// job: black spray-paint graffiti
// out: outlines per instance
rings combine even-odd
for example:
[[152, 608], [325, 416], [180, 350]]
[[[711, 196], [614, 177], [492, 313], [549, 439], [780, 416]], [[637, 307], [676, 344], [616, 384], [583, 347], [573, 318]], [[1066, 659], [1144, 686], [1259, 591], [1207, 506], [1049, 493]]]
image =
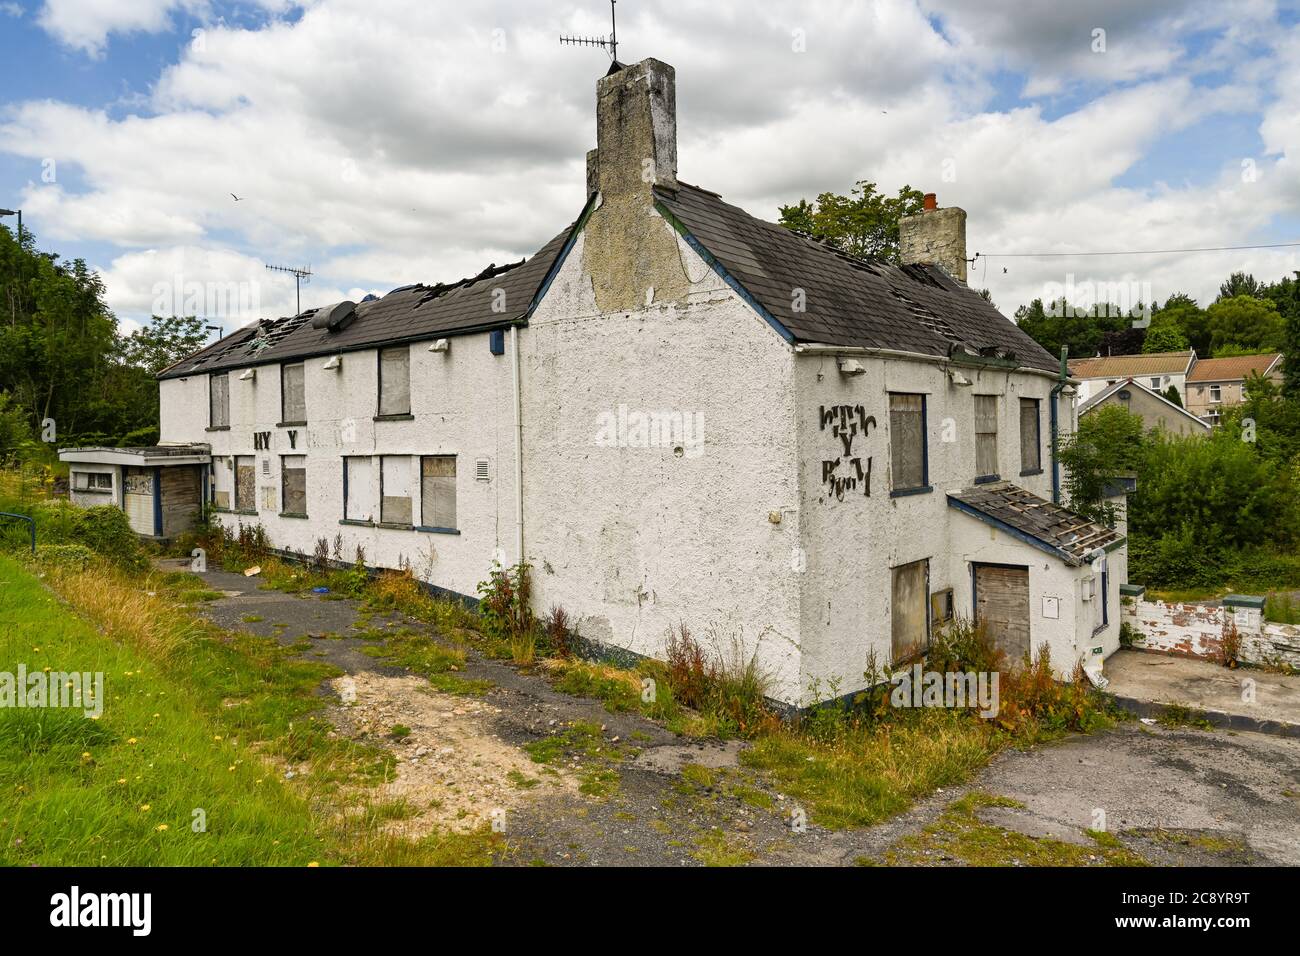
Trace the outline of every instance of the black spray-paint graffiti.
[[[820, 430], [825, 431], [829, 425], [831, 433], [841, 442], [842, 455], [822, 461], [822, 482], [827, 485], [837, 500], [842, 501], [846, 492], [856, 490], [860, 487], [864, 496], [870, 496], [872, 457], [866, 457], [864, 466], [862, 456], [853, 456], [853, 441], [860, 435], [865, 438], [877, 424], [874, 416], [866, 416], [864, 407], [860, 405], [819, 406]], [[842, 474], [837, 474], [838, 469], [846, 462], [849, 470]]]

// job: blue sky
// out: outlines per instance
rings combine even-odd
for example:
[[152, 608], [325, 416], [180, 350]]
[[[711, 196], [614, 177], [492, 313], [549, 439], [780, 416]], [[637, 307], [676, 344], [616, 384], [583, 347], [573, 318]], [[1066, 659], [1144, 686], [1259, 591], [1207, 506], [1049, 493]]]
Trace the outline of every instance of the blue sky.
[[[111, 307], [129, 324], [188, 287], [236, 283], [253, 294], [246, 308], [211, 317], [230, 325], [292, 308], [293, 283], [265, 272], [266, 262], [311, 263], [316, 274], [304, 294], [305, 306], [418, 281], [450, 280], [532, 252], [569, 222], [582, 202], [582, 157], [594, 139], [594, 83], [605, 65], [599, 52], [558, 47], [559, 31], [604, 33], [608, 7], [599, 2], [332, 0], [225, 3], [188, 0], [0, 0], [0, 206], [19, 207], [42, 247], [91, 262], [105, 277]], [[1067, 5], [990, 1], [975, 11], [957, 0], [897, 0], [836, 4], [623, 0], [619, 6], [623, 59], [657, 56], [678, 68], [680, 175], [772, 219], [779, 204], [870, 178], [889, 192], [907, 183], [967, 209], [969, 249], [988, 253], [1196, 247], [1300, 240], [1300, 16], [1294, 3], [1097, 2]], [[1067, 279], [1142, 283], [1156, 299], [1182, 289], [1208, 299], [1224, 274], [1242, 267], [1270, 279], [1300, 267], [1295, 249], [1123, 259], [992, 259], [978, 269], [1004, 312]]]

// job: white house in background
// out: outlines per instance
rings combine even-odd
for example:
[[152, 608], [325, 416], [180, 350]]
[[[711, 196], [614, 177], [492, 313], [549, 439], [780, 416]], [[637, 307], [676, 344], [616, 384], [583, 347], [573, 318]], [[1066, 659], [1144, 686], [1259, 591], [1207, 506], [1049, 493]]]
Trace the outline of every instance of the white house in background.
[[1102, 390], [1125, 380], [1132, 379], [1152, 391], [1165, 392], [1171, 385], [1176, 388], [1181, 399], [1186, 405], [1188, 376], [1197, 361], [1194, 349], [1186, 351], [1107, 356], [1069, 360], [1069, 374], [1078, 381], [1078, 401], [1085, 402]]
[[1059, 674], [1068, 677], [1077, 661], [1094, 665], [1118, 647], [1119, 588], [1126, 575], [1125, 538], [1052, 503], [1059, 478], [1052, 455], [1052, 429], [1074, 418], [1065, 375], [1054, 359], [965, 284], [965, 213], [935, 203], [902, 224], [905, 265], [855, 259], [726, 204], [718, 194], [677, 180], [674, 70], [656, 59], [617, 68], [597, 83], [598, 148], [588, 155], [587, 201], [576, 219], [529, 259], [455, 284], [404, 286], [373, 302], [345, 303], [242, 329], [161, 374], [162, 442], [212, 446], [202, 498], [217, 522], [262, 524], [275, 547], [306, 553], [341, 534], [346, 556], [360, 545], [373, 565], [406, 565], [430, 585], [471, 596], [494, 560], [532, 565], [536, 610], [563, 605], [586, 638], [644, 655], [661, 656], [669, 629], [683, 623], [704, 643], [756, 658], [776, 699], [792, 703], [862, 687], [868, 660], [903, 662], [927, 644], [931, 628], [955, 615], [974, 616], [1014, 655], [1048, 645]]

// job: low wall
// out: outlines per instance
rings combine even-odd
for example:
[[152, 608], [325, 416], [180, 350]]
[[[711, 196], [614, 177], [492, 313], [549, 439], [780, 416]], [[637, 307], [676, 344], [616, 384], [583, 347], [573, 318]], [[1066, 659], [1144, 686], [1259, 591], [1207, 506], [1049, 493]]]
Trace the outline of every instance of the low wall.
[[1249, 598], [1249, 604], [1232, 604], [1226, 598], [1224, 606], [1169, 603], [1131, 596], [1124, 598], [1121, 620], [1129, 625], [1134, 634], [1133, 648], [1215, 661], [1220, 660], [1224, 631], [1230, 623], [1234, 625], [1241, 640], [1240, 660], [1247, 663], [1272, 665], [1287, 664], [1300, 669], [1300, 627], [1263, 621], [1262, 598]]

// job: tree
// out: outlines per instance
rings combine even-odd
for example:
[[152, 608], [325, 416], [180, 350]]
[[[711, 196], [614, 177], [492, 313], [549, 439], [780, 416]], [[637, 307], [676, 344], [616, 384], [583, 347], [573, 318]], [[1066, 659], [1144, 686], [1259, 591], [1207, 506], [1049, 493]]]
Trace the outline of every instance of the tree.
[[1183, 351], [1189, 348], [1189, 341], [1179, 324], [1175, 315], [1166, 312], [1152, 317], [1151, 324], [1146, 331], [1146, 336], [1142, 346], [1142, 353], [1153, 353]]
[[24, 411], [14, 403], [8, 393], [0, 392], [0, 463], [5, 463], [20, 457], [21, 452], [30, 440], [31, 434]]
[[1171, 326], [1178, 329], [1188, 344], [1183, 348], [1193, 348], [1201, 358], [1210, 356], [1211, 335], [1206, 315], [1195, 300], [1184, 293], [1176, 293], [1168, 298], [1163, 306], [1158, 306], [1153, 310], [1151, 322], [1152, 326]]
[[1234, 347], [1247, 350], [1244, 354], [1249, 354], [1280, 350], [1285, 337], [1285, 326], [1282, 318], [1271, 301], [1247, 295], [1220, 299], [1206, 310], [1211, 333], [1211, 346], [1215, 355], [1221, 355], [1223, 349]]
[[[1282, 349], [1284, 356], [1282, 369], [1283, 379], [1282, 393], [1292, 402], [1300, 402], [1300, 271], [1296, 271], [1296, 281], [1285, 279], [1281, 282], [1289, 284], [1290, 298], [1290, 309], [1278, 308], [1285, 317], [1284, 339]], [[1279, 291], [1273, 300], [1276, 304], [1280, 301], [1286, 302]]]
[[1220, 286], [1219, 295], [1215, 302], [1244, 295], [1256, 298], [1262, 297], [1266, 287], [1250, 274], [1242, 272], [1234, 272]]
[[860, 258], [872, 257], [899, 261], [899, 219], [919, 213], [923, 208], [923, 193], [904, 185], [893, 198], [877, 192], [875, 183], [863, 180], [855, 184], [848, 196], [827, 192], [821, 193], [813, 204], [802, 198], [797, 204], [780, 207], [780, 224], [829, 244], [852, 256]]
[[1036, 299], [1016, 310], [1015, 319], [1020, 328], [1053, 355], [1059, 355], [1062, 345], [1067, 346], [1071, 357], [1090, 357], [1098, 354], [1107, 333], [1122, 333], [1131, 328], [1131, 320], [1121, 315], [1116, 307], [1108, 305], [1087, 309], [1076, 307], [1063, 298], [1045, 306], [1041, 299]]
[[1167, 400], [1181, 408], [1183, 404], [1180, 393], [1175, 385], [1171, 384], [1163, 394]]
[[1139, 472], [1143, 463], [1147, 441], [1142, 418], [1117, 405], [1104, 405], [1080, 418], [1077, 432], [1063, 439], [1058, 459], [1065, 472], [1064, 485], [1070, 507], [1088, 517], [1109, 523], [1115, 518], [1104, 497], [1104, 490], [1116, 476]]
[[167, 317], [151, 316], [149, 324], [123, 340], [122, 347], [122, 357], [126, 363], [141, 368], [152, 376], [203, 347], [208, 336], [203, 320], [194, 316], [179, 317], [175, 316]]

